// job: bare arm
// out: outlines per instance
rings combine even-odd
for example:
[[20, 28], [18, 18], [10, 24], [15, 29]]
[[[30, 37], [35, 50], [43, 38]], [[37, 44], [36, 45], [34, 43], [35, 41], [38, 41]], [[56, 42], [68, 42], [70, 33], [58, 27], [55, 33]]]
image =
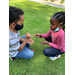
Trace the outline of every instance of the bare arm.
[[23, 42], [24, 42], [25, 39], [24, 39], [20, 37], [20, 41]]
[[18, 50], [18, 51], [22, 51], [26, 44], [28, 39], [25, 38], [23, 42]]
[[26, 32], [25, 36], [27, 37], [24, 39], [20, 38], [21, 42], [22, 40], [23, 42], [18, 50], [18, 51], [22, 51], [28, 41], [31, 37], [28, 32], [27, 34]]

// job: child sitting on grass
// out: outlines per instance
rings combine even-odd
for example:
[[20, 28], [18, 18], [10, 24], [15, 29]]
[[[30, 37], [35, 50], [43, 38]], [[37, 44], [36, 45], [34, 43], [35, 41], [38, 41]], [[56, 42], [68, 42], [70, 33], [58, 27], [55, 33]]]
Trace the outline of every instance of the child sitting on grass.
[[20, 38], [20, 33], [17, 31], [22, 29], [24, 25], [23, 26], [24, 18], [24, 13], [21, 9], [11, 6], [9, 6], [9, 56], [11, 59], [12, 60], [16, 59], [17, 58], [31, 59], [32, 58], [34, 54], [34, 50], [30, 49], [29, 48], [31, 43], [32, 45], [34, 41], [31, 39], [31, 35], [27, 32], [26, 34], [21, 37]]
[[[33, 37], [36, 36], [38, 38], [39, 37], [39, 38], [45, 38], [47, 41], [43, 41], [41, 42], [42, 45], [48, 44], [50, 46], [52, 46], [43, 50], [43, 52], [45, 56], [48, 56], [51, 60], [55, 60], [55, 59], [60, 58], [62, 53], [63, 54], [65, 52], [65, 34], [63, 30], [64, 30], [65, 27], [64, 24], [65, 24], [65, 12], [58, 12], [54, 14], [53, 16], [51, 17], [50, 22], [52, 24], [50, 25], [50, 30], [46, 34], [35, 34]], [[63, 26], [63, 27], [62, 26]], [[62, 29], [63, 28], [63, 29]]]

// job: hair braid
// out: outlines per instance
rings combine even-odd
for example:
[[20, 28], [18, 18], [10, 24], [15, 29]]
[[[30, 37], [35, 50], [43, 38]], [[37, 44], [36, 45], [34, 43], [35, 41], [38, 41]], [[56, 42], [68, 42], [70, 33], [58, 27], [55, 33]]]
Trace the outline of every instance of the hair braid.
[[52, 17], [56, 18], [58, 21], [58, 22], [63, 24], [62, 27], [64, 31], [65, 27], [65, 12], [58, 12], [56, 13], [52, 16]]

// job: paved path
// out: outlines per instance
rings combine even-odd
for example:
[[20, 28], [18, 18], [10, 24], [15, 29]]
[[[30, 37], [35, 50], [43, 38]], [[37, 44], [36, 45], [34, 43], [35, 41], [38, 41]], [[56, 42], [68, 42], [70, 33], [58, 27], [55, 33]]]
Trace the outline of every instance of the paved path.
[[36, 0], [28, 0], [31, 1], [44, 4], [51, 6], [57, 7], [60, 8], [65, 9], [65, 6], [64, 5], [56, 4], [44, 1]]

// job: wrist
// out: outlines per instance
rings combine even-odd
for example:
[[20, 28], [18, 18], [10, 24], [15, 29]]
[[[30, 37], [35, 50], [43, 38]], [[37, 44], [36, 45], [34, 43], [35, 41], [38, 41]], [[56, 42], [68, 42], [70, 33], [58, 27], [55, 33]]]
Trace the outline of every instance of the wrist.
[[28, 40], [28, 38], [25, 38], [24, 41], [27, 42]]
[[49, 44], [49, 42], [46, 43]]
[[40, 37], [42, 37], [42, 34], [40, 34]]

